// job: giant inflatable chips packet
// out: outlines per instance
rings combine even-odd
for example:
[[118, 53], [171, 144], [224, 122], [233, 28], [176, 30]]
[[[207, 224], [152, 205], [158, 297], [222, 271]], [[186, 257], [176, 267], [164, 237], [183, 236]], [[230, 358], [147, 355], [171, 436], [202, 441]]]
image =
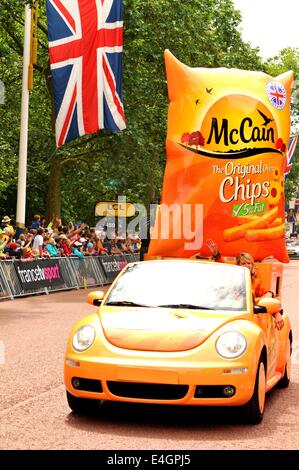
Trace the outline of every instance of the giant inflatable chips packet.
[[[293, 77], [292, 70], [275, 78], [260, 72], [221, 68], [215, 69], [191, 68], [178, 61], [169, 51], [165, 51], [165, 59], [170, 103], [166, 146], [167, 160], [163, 184], [161, 207], [178, 206], [182, 209], [189, 206], [202, 205], [202, 224], [195, 230], [202, 230], [201, 246], [190, 249], [183, 230], [181, 237], [174, 222], [170, 228], [169, 237], [162, 236], [163, 222], [158, 214], [156, 225], [149, 249], [149, 256], [189, 257], [198, 252], [204, 257], [212, 255], [204, 242], [208, 237], [214, 240], [223, 256], [232, 257], [243, 251], [250, 252], [257, 261], [271, 256], [282, 262], [289, 262], [285, 246], [284, 207], [284, 170], [290, 130], [290, 100]], [[184, 224], [183, 216], [178, 216], [176, 224]], [[172, 215], [170, 223], [175, 221]]]

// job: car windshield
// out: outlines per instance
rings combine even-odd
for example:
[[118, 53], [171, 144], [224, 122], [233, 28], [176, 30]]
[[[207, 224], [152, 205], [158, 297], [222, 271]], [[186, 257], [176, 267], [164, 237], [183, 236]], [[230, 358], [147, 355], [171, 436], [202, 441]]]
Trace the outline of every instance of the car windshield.
[[245, 268], [219, 263], [202, 263], [190, 261], [163, 260], [165, 261], [151, 261], [136, 263], [127, 267], [111, 291], [106, 301], [106, 305], [155, 307], [200, 309], [209, 310], [221, 310], [244, 311], [246, 307]]

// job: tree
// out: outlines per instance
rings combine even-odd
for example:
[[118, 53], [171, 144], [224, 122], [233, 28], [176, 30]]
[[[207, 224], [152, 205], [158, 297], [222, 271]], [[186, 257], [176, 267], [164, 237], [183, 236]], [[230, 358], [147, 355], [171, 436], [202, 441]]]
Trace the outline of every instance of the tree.
[[[132, 202], [142, 202], [146, 204], [159, 197], [165, 166], [165, 143], [168, 101], [163, 56], [164, 49], [168, 48], [182, 61], [191, 66], [213, 67], [222, 66], [261, 70], [263, 65], [256, 49], [243, 41], [238, 29], [241, 18], [230, 0], [194, 0], [190, 1], [170, 0], [123, 0], [124, 14], [124, 64], [123, 85], [127, 130], [117, 134], [101, 131], [91, 136], [85, 136], [56, 149], [54, 141], [51, 85], [47, 49], [47, 28], [45, 14], [45, 2], [40, 2], [38, 63], [35, 69], [34, 88], [30, 100], [30, 120], [28, 156], [27, 220], [36, 212], [46, 213], [49, 219], [55, 214], [93, 222], [94, 205], [101, 200], [115, 199], [120, 193]], [[0, 106], [0, 118], [3, 123], [0, 144], [0, 169], [5, 157], [16, 166], [18, 147], [22, 54], [24, 1], [12, 0], [3, 0], [0, 15], [0, 78], [4, 81], [7, 98], [4, 106]], [[16, 195], [16, 170], [9, 169], [10, 181], [5, 183], [0, 175], [0, 195], [8, 195], [3, 205], [10, 214], [14, 214]]]

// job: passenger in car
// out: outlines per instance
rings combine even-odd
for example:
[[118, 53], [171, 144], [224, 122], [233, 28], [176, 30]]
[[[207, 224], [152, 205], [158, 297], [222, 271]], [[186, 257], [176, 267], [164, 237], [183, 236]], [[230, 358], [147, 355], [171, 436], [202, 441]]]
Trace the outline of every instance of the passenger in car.
[[[249, 253], [243, 252], [236, 257], [236, 264], [242, 266], [246, 266], [250, 270], [252, 283], [252, 289], [254, 301], [256, 304], [261, 297], [275, 297], [275, 294], [271, 291], [267, 291], [262, 285], [261, 280], [257, 277], [256, 270], [255, 262], [252, 256]], [[210, 250], [212, 254], [213, 259], [218, 262], [225, 262], [216, 244], [212, 239], [207, 239], [206, 243]], [[275, 327], [279, 330], [283, 328], [284, 322], [281, 314], [283, 310], [281, 310], [273, 315], [275, 322]]]

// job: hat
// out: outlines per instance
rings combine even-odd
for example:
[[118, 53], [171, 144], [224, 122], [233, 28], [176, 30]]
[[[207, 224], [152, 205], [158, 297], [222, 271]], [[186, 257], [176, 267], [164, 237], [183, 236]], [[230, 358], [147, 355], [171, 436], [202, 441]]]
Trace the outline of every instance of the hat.
[[93, 247], [93, 243], [92, 242], [88, 242], [90, 243], [87, 243], [87, 248], [92, 248]]
[[78, 240], [82, 243], [84, 243], [88, 240], [87, 239], [83, 237]]
[[4, 216], [2, 220], [2, 223], [9, 223], [11, 220], [12, 219], [7, 216]]
[[78, 242], [80, 241], [75, 241], [77, 242], [74, 242], [74, 246], [82, 246], [82, 243]]

